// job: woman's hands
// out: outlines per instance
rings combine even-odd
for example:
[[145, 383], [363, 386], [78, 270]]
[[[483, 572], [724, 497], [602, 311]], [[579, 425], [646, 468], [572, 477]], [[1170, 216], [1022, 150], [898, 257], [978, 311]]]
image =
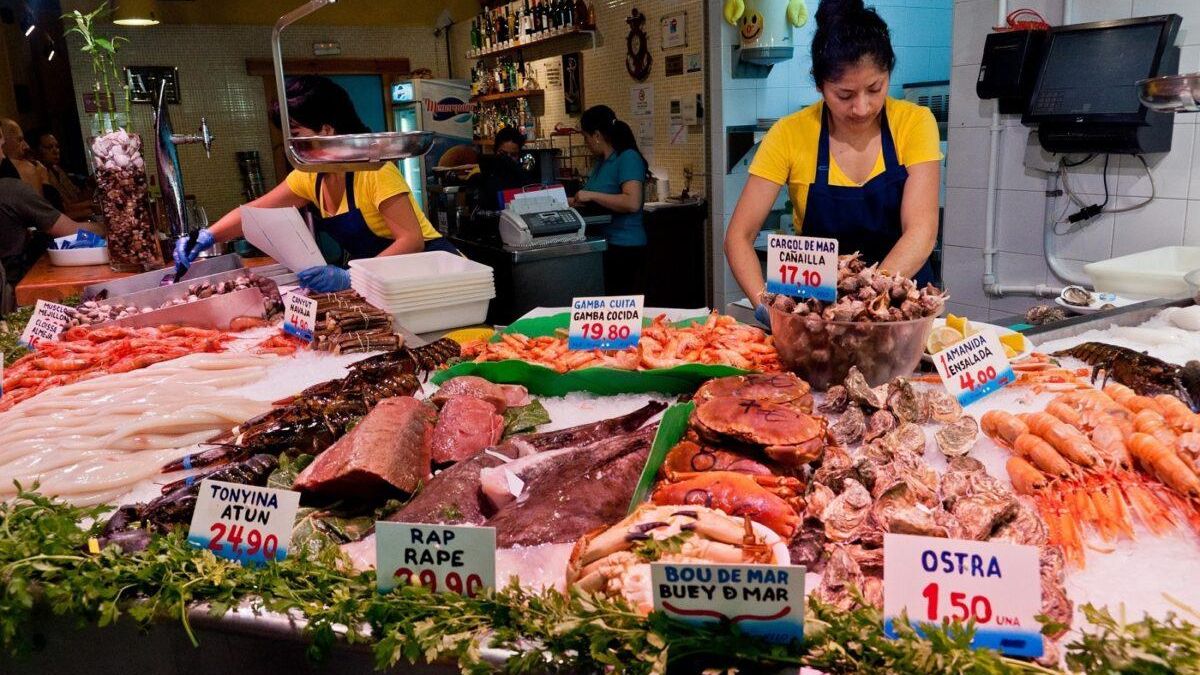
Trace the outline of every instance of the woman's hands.
[[173, 257], [177, 267], [186, 270], [196, 259], [200, 253], [212, 247], [215, 243], [215, 238], [208, 228], [203, 228], [198, 234], [194, 245], [189, 248], [188, 243], [188, 237], [181, 237], [176, 242]]
[[335, 292], [348, 289], [351, 285], [351, 279], [348, 271], [339, 267], [331, 265], [324, 265], [307, 268], [297, 273], [298, 278], [302, 287], [320, 292]]

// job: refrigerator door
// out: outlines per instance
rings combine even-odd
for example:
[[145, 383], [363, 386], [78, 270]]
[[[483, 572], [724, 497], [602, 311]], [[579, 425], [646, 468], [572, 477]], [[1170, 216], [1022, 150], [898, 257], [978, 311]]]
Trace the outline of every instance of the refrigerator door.
[[[398, 161], [398, 166], [405, 180], [413, 191], [413, 195], [422, 210], [426, 210], [424, 162], [421, 157], [410, 157]], [[394, 108], [394, 129], [403, 132], [420, 131], [420, 115], [416, 104], [396, 104]]]

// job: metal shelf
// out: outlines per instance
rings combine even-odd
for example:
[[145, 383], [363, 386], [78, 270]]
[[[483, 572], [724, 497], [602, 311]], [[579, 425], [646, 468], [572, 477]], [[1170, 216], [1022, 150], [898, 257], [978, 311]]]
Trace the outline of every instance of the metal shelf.
[[479, 95], [471, 98], [471, 103], [486, 103], [499, 102], [524, 98], [535, 98], [544, 96], [544, 90], [538, 89], [532, 90], [519, 90], [493, 94]]
[[547, 36], [505, 45], [501, 47], [495, 47], [486, 50], [480, 49], [468, 51], [467, 58], [480, 59], [492, 56], [497, 56], [515, 52], [527, 48], [555, 41], [572, 36], [584, 34], [591, 36], [592, 50], [596, 48], [596, 30], [573, 27]]

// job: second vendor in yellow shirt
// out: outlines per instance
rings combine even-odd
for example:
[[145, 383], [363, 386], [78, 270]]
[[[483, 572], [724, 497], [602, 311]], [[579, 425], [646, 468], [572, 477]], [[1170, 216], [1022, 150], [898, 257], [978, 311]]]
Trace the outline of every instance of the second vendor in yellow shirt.
[[[263, 208], [300, 207], [313, 203], [321, 216], [314, 224], [316, 231], [326, 233], [353, 259], [437, 250], [457, 252], [432, 226], [416, 202], [408, 185], [395, 165], [390, 163], [374, 171], [323, 173], [291, 172], [284, 182], [248, 205]], [[289, 78], [287, 86], [288, 108], [292, 137], [365, 133], [369, 131], [359, 118], [347, 93], [328, 78], [317, 76]], [[241, 214], [235, 208], [212, 226], [201, 231], [192, 245], [184, 238], [176, 245], [175, 260], [178, 267], [185, 268], [204, 250], [219, 242], [242, 236]], [[323, 292], [343, 290], [351, 286], [349, 272], [339, 266], [325, 265], [298, 271], [301, 286]]]
[[752, 246], [782, 186], [786, 186], [793, 204], [796, 230], [803, 235], [837, 239], [842, 255], [859, 251], [867, 262], [916, 279], [920, 285], [933, 277], [928, 259], [937, 239], [941, 151], [936, 121], [928, 109], [887, 96], [895, 58], [886, 22], [860, 0], [821, 0], [816, 15], [817, 26], [812, 43], [813, 76], [822, 100], [779, 121], [766, 134], [749, 169], [750, 175], [729, 223], [724, 245], [726, 258], [739, 285], [758, 306], [755, 314], [765, 321], [766, 312], [761, 303], [765, 287], [761, 265]]

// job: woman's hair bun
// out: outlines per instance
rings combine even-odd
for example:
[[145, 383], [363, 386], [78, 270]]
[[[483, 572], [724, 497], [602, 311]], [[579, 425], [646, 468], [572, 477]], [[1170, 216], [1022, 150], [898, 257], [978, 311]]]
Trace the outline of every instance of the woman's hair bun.
[[860, 12], [867, 11], [863, 0], [821, 0], [815, 14], [815, 19], [819, 25], [827, 25], [851, 17]]

